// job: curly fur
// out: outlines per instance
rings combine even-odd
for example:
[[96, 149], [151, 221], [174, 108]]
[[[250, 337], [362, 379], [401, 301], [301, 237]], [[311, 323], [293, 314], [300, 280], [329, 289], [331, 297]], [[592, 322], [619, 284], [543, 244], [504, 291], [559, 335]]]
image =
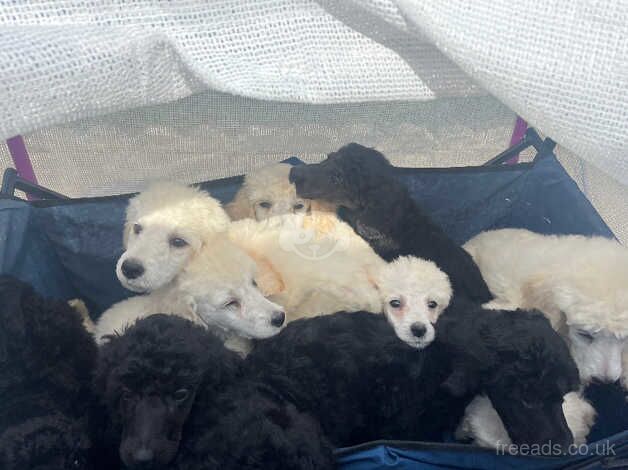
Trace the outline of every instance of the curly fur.
[[289, 176], [291, 165], [283, 163], [279, 163], [266, 166], [246, 175], [242, 186], [230, 203], [226, 205], [225, 209], [232, 220], [238, 220], [246, 218], [253, 218], [259, 221], [277, 215], [293, 213], [305, 213], [313, 210], [335, 212], [335, 207], [322, 201], [311, 200], [298, 197], [294, 185], [290, 183]]
[[176, 470], [322, 470], [334, 468], [331, 444], [323, 434], [319, 424], [313, 417], [298, 410], [292, 402], [266, 383], [244, 378], [217, 394], [205, 393], [198, 399], [187, 427], [179, 454], [172, 467]]
[[[31, 468], [46, 454], [56, 454], [61, 461], [73, 461], [74, 456], [81, 454], [81, 449], [90, 446], [85, 419], [91, 397], [91, 381], [97, 353], [96, 346], [92, 338], [83, 327], [80, 315], [65, 302], [40, 297], [29, 285], [8, 276], [0, 276], [0, 359], [2, 366], [0, 377], [0, 426], [3, 468]], [[87, 468], [87, 463], [80, 459], [75, 468]]]
[[[210, 244], [215, 234], [227, 230], [229, 218], [219, 202], [200, 189], [170, 182], [152, 184], [148, 189], [130, 200], [127, 210], [123, 238], [123, 243], [126, 250], [119, 259], [116, 268], [117, 277], [127, 289], [137, 292], [149, 292], [162, 287], [173, 280], [176, 276], [204, 245]], [[125, 274], [124, 262], [143, 267], [143, 274], [132, 278]], [[173, 246], [170, 242], [174, 237], [186, 241], [184, 246]]]
[[478, 388], [489, 397], [514, 443], [542, 444], [550, 441], [565, 447], [574, 441], [562, 411], [563, 396], [579, 387], [578, 370], [565, 344], [546, 318], [539, 311], [524, 311], [488, 310], [472, 305], [468, 301], [457, 299], [441, 316], [437, 325], [437, 338], [447, 345], [453, 357], [453, 372], [444, 385], [455, 394], [463, 394]]
[[95, 379], [95, 388], [107, 410], [110, 421], [109, 426], [108, 447], [119, 450], [120, 458], [125, 465], [132, 466], [141, 463], [150, 463], [154, 465], [167, 465], [174, 457], [178, 449], [184, 425], [192, 408], [199, 387], [215, 391], [220, 390], [238, 375], [240, 364], [238, 356], [224, 348], [220, 341], [201, 327], [177, 316], [157, 314], [139, 320], [120, 335], [114, 335], [102, 346]]
[[[475, 445], [496, 449], [501, 445], [508, 445], [512, 442], [500, 418], [488, 397], [481, 395], [476, 397], [466, 408], [464, 417], [456, 431], [456, 438], [462, 440], [472, 439]], [[578, 446], [586, 443], [587, 437], [595, 421], [596, 412], [593, 406], [576, 392], [569, 392], [564, 398], [562, 406], [567, 424], [572, 433], [574, 440], [574, 444]]]
[[431, 260], [450, 277], [455, 295], [462, 294], [466, 297], [480, 303], [489, 302], [492, 296], [477, 267], [467, 252], [457, 245], [426, 215], [412, 198], [408, 190], [392, 176], [392, 167], [383, 155], [375, 150], [352, 143], [329, 155], [326, 160], [318, 164], [299, 166], [291, 170], [290, 179], [296, 186], [297, 194], [304, 197], [323, 199], [340, 206], [339, 215], [351, 225], [373, 248], [385, 260], [390, 261], [398, 256], [409, 255]]
[[503, 229], [482, 233], [465, 244], [465, 248], [474, 257], [498, 302], [507, 303], [525, 308], [536, 308], [544, 312], [568, 343], [572, 354], [579, 368], [582, 381], [586, 383], [592, 379], [611, 382], [618, 380], [622, 374], [622, 352], [628, 335], [628, 250], [616, 241], [600, 237], [586, 237], [578, 235], [543, 235], [521, 229]]
[[[475, 394], [485, 392], [498, 403], [497, 408], [515, 442], [535, 443], [550, 440], [565, 445], [572, 443], [561, 409], [562, 396], [577, 385], [577, 371], [564, 344], [541, 315], [503, 312], [488, 313], [486, 321], [473, 321], [484, 313], [471, 305], [454, 304], [445, 311], [437, 323], [437, 339], [425, 349], [415, 349], [399, 341], [382, 316], [364, 312], [342, 313], [297, 321], [290, 324], [277, 336], [259, 342], [246, 360], [247, 369], [277, 384], [299, 384], [290, 391], [303, 409], [312, 412], [320, 421], [324, 430], [335, 445], [346, 446], [379, 439], [440, 440], [444, 431], [453, 431], [462, 416], [465, 407]], [[522, 399], [536, 407], [532, 412], [522, 405]]]
[[[113, 337], [103, 346], [95, 387], [100, 390], [112, 421], [110, 440], [119, 451], [122, 460], [128, 467], [140, 463], [165, 466], [177, 469], [304, 469], [331, 468], [331, 449], [313, 419], [297, 411], [295, 407], [270, 388], [241, 377], [241, 360], [223, 347], [213, 336], [201, 328], [181, 318], [165, 315], [154, 315], [138, 321], [122, 335]], [[176, 400], [182, 389], [188, 390], [184, 402]]]

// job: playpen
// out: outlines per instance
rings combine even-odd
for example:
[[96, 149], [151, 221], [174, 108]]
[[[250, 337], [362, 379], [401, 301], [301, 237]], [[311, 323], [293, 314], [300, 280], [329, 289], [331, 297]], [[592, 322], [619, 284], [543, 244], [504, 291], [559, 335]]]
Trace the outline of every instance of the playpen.
[[[349, 141], [375, 146], [395, 162], [397, 176], [450, 236], [461, 243], [486, 228], [523, 227], [544, 233], [596, 234], [628, 241], [628, 6], [620, 0], [593, 4], [584, 0], [543, 3], [538, 1], [337, 0], [179, 1], [142, 0], [134, 3], [50, 0], [41, 2], [0, 2], [0, 137], [7, 141], [0, 149], [0, 165], [6, 167], [0, 198], [0, 270], [32, 283], [42, 293], [63, 299], [84, 298], [94, 316], [129, 294], [116, 281], [114, 266], [121, 249], [122, 222], [127, 198], [153, 180], [170, 179], [199, 184], [222, 201], [228, 201], [237, 189], [243, 172], [294, 155], [288, 162], [315, 161]], [[628, 468], [628, 412], [624, 393], [601, 388], [590, 392], [600, 414], [587, 448], [568, 456], [512, 456], [455, 443], [375, 442], [337, 451], [341, 469], [400, 468], [535, 468]], [[542, 137], [523, 120], [553, 139]]]

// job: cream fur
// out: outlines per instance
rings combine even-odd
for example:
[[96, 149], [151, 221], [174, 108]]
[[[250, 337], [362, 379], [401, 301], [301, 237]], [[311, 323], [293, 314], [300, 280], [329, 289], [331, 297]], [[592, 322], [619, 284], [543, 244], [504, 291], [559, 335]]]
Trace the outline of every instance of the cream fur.
[[[373, 277], [373, 281], [379, 292], [384, 314], [392, 325], [398, 337], [411, 346], [419, 348], [423, 348], [432, 342], [435, 336], [434, 324], [442, 312], [448, 305], [452, 296], [452, 289], [448, 276], [436, 266], [433, 262], [418, 258], [406, 256], [397, 259], [380, 267]], [[421, 324], [427, 328], [424, 337], [418, 338], [412, 333], [410, 326], [417, 323]], [[390, 301], [398, 300], [402, 305], [398, 308], [391, 306]], [[430, 301], [436, 302], [437, 306], [432, 308], [428, 305]]]
[[[537, 308], [546, 314], [555, 328], [568, 341], [573, 356], [580, 370], [581, 379], [586, 382], [593, 378], [613, 382], [622, 376], [622, 350], [628, 336], [628, 250], [617, 242], [605, 238], [574, 235], [542, 235], [520, 229], [502, 229], [479, 234], [464, 246], [478, 264], [483, 276], [496, 299], [491, 304], [499, 303], [527, 308]], [[587, 333], [591, 338], [582, 335]]]
[[[246, 218], [253, 218], [260, 221], [276, 215], [305, 213], [311, 210], [335, 212], [335, 207], [329, 203], [301, 198], [297, 196], [295, 186], [289, 182], [289, 175], [292, 165], [281, 163], [266, 166], [246, 175], [242, 186], [232, 201], [224, 207], [232, 220], [240, 220]], [[270, 204], [268, 208], [262, 207], [261, 203]]]
[[[256, 273], [256, 265], [250, 257], [231, 243], [224, 234], [214, 236], [212, 245], [203, 247], [178, 276], [174, 281], [146, 295], [133, 297], [118, 303], [102, 314], [96, 325], [95, 334], [97, 341], [101, 343], [106, 335], [121, 331], [137, 319], [157, 313], [167, 313], [181, 316], [211, 329], [224, 339], [226, 345], [243, 353], [249, 352], [249, 339], [270, 337], [282, 329], [270, 324], [273, 313], [282, 311], [282, 307], [266, 299], [254, 284]], [[236, 300], [237, 305], [229, 304]]]
[[332, 313], [341, 310], [365, 310], [377, 313], [381, 312], [381, 301], [377, 292], [370, 280], [369, 273], [385, 263], [349, 226], [330, 213], [314, 212], [310, 214], [291, 214], [275, 217], [259, 222], [248, 218], [232, 223], [228, 236], [237, 245], [244, 249], [258, 264], [260, 275], [266, 281], [259, 287], [270, 299], [285, 307], [289, 322], [298, 318]]
[[[483, 447], [496, 449], [501, 445], [510, 445], [511, 441], [501, 419], [494, 408], [489, 398], [483, 395], [478, 395], [466, 408], [464, 417], [456, 432], [456, 438], [461, 440], [472, 439], [474, 444]], [[595, 421], [596, 412], [592, 405], [576, 392], [570, 392], [564, 396], [563, 409], [568, 426], [574, 438], [574, 445], [578, 446], [585, 443], [588, 435]]]
[[[130, 200], [127, 210], [123, 241], [126, 249], [118, 261], [116, 271], [119, 280], [127, 289], [137, 292], [150, 292], [160, 288], [172, 281], [175, 277], [203, 246], [210, 242], [215, 234], [226, 230], [230, 221], [219, 202], [212, 198], [207, 193], [196, 188], [174, 183], [164, 182], [151, 185], [148, 189]], [[134, 279], [127, 279], [122, 271], [122, 264], [126, 260], [131, 260], [141, 263], [145, 270], [144, 274]], [[188, 242], [185, 247], [173, 247], [170, 243], [171, 238], [180, 238]], [[141, 227], [140, 233], [135, 233], [134, 226]]]

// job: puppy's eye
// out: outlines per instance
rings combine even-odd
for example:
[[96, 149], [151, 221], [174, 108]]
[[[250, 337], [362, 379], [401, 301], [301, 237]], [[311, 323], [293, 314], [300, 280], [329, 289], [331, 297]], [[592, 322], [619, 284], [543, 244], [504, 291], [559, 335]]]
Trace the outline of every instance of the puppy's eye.
[[437, 307], [438, 305], [439, 304], [435, 301], [431, 300], [427, 302], [427, 304], [428, 308], [433, 309]]
[[257, 289], [258, 285], [257, 282], [253, 279], [252, 282], [253, 287], [256, 287]]
[[272, 207], [272, 203], [271, 203], [267, 201], [263, 201], [258, 204], [261, 208], [268, 209], [270, 209]]
[[186, 389], [180, 389], [176, 391], [175, 391], [173, 395], [173, 399], [178, 403], [182, 403], [188, 398], [189, 394], [188, 390]]
[[230, 300], [224, 304], [224, 307], [229, 308], [238, 308], [240, 307], [240, 303], [239, 301], [235, 299], [232, 299]]
[[401, 307], [401, 301], [397, 299], [394, 299], [389, 301], [389, 304], [391, 307], [396, 309]]
[[536, 403], [528, 402], [524, 400], [521, 400], [522, 405], [526, 408], [528, 409], [532, 409], [536, 407], [537, 406]]
[[593, 341], [594, 338], [592, 334], [585, 330], [577, 330], [577, 334], [581, 337], [590, 342]]
[[143, 228], [140, 224], [136, 223], [134, 224], [133, 225], [133, 231], [135, 234], [139, 234], [142, 230]]
[[173, 247], [177, 248], [181, 248], [187, 246], [188, 242], [182, 238], [178, 237], [174, 237], [169, 240], [169, 244]]
[[305, 207], [303, 203], [298, 203], [293, 206], [294, 211], [295, 210], [301, 210]]

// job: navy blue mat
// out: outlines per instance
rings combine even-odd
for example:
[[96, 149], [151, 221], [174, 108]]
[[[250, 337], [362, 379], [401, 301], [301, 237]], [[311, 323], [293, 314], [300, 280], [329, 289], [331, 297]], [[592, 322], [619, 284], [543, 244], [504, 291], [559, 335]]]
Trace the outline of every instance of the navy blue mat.
[[[95, 317], [115, 302], [131, 295], [120, 286], [115, 275], [115, 264], [122, 251], [122, 228], [128, 195], [105, 198], [82, 199], [59, 202], [44, 201], [31, 203], [15, 199], [0, 199], [0, 272], [11, 274], [30, 283], [43, 294], [62, 299], [83, 298]], [[432, 169], [396, 169], [399, 179], [410, 188], [412, 194], [453, 239], [461, 244], [481, 231], [492, 228], [513, 227], [527, 228], [542, 233], [572, 233], [613, 237], [612, 233], [586, 198], [560, 165], [552, 153], [538, 155], [533, 163], [503, 166]], [[340, 453], [342, 468], [353, 470], [428, 468], [492, 469], [496, 468], [537, 469], [564, 468], [577, 462], [594, 460], [593, 469], [612, 456], [576, 457], [556, 459], [504, 456], [467, 446], [431, 443], [406, 447], [380, 445]], [[591, 436], [598, 439], [628, 428], [628, 415], [624, 399], [611, 399], [608, 393], [598, 394], [594, 403], [601, 417]], [[242, 180], [240, 176], [206, 183], [200, 185], [223, 202], [231, 200]], [[615, 453], [628, 441], [628, 434], [624, 432], [612, 437]], [[299, 160], [291, 159], [290, 163], [297, 164]]]

